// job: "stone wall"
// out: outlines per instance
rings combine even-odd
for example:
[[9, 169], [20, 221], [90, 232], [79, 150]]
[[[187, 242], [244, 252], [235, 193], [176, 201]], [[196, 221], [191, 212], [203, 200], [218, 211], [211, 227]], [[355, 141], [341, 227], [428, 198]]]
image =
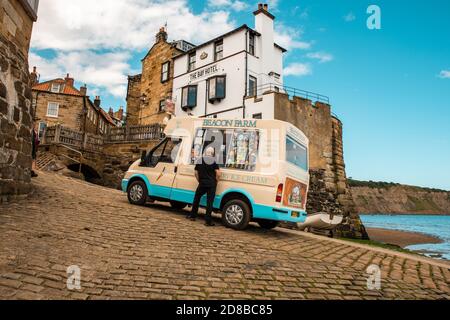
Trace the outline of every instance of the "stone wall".
[[0, 202], [5, 201], [14, 196], [30, 193], [31, 145], [31, 132], [33, 124], [32, 118], [31, 93], [29, 81], [28, 52], [32, 29], [33, 20], [26, 12], [19, 1], [13, 0], [2, 0], [0, 10], [0, 143]]
[[102, 185], [117, 189], [121, 189], [121, 181], [132, 163], [141, 158], [142, 151], [150, 151], [159, 141], [144, 141], [146, 142], [126, 143], [117, 143], [105, 144], [103, 149], [104, 163], [103, 169], [101, 173], [102, 179]]
[[345, 222], [337, 229], [337, 235], [352, 238], [367, 238], [367, 234], [356, 211], [346, 177], [343, 148], [342, 122], [332, 115], [330, 105], [319, 102], [314, 103], [310, 100], [298, 97], [290, 99], [288, 95], [280, 93], [275, 93], [275, 118], [292, 123], [302, 130], [310, 140], [310, 155], [311, 183], [308, 208], [308, 212], [330, 212], [336, 214], [342, 214]]

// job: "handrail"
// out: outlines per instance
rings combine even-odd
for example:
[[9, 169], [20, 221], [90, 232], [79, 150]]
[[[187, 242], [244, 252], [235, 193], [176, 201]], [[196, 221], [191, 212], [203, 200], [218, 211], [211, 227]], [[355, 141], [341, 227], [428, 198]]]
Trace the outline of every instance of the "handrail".
[[83, 164], [83, 156], [82, 152], [81, 152], [66, 145], [59, 143], [61, 144], [57, 145], [67, 149], [80, 155], [80, 160], [78, 161], [66, 155], [62, 154], [61, 155], [71, 160], [79, 163], [79, 173], [81, 173], [81, 169]]
[[284, 93], [289, 95], [292, 94], [293, 96], [302, 97], [311, 100], [315, 99], [315, 101], [330, 104], [330, 100], [328, 96], [296, 88], [274, 83], [265, 83], [267, 84], [260, 85], [256, 87], [256, 93], [254, 88], [248, 88], [248, 96], [258, 96], [265, 93], [266, 91], [270, 91]]

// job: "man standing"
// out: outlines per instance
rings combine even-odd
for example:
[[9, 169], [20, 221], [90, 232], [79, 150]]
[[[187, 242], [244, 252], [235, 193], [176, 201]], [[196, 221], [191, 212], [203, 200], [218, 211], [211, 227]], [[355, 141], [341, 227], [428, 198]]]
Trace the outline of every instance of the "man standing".
[[199, 183], [195, 196], [192, 211], [187, 217], [194, 221], [195, 221], [197, 216], [201, 198], [205, 193], [207, 196], [207, 208], [205, 220], [206, 220], [205, 226], [214, 226], [211, 216], [218, 182], [220, 178], [221, 173], [214, 156], [215, 152], [213, 147], [208, 147], [205, 152], [205, 156], [201, 158], [200, 162], [196, 164], [195, 173], [196, 178]]

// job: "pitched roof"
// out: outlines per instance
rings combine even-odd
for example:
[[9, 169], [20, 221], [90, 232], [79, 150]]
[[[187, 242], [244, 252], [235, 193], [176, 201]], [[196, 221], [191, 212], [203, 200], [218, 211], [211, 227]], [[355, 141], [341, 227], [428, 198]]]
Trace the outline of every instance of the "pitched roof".
[[40, 83], [39, 83], [32, 87], [32, 90], [44, 92], [50, 92], [51, 94], [51, 87], [52, 83], [57, 83], [61, 85], [62, 85], [62, 89], [63, 90], [58, 93], [76, 96], [83, 96], [81, 92], [79, 90], [72, 86], [66, 83], [65, 79], [57, 78], [59, 79], [55, 79]]
[[101, 114], [106, 121], [115, 126], [116, 125], [115, 123], [111, 117], [103, 108], [99, 107], [98, 107], [88, 98], [87, 100], [90, 105]]

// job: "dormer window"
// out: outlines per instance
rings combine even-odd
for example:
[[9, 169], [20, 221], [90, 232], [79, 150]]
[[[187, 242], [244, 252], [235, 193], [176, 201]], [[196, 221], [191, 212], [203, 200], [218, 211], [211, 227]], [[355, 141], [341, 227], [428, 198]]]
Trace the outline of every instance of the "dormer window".
[[52, 83], [51, 90], [52, 93], [60, 93], [61, 85], [57, 83]]
[[226, 94], [226, 76], [215, 76], [217, 77], [213, 77], [208, 80], [208, 97], [210, 102], [220, 101], [221, 100], [225, 98]]

